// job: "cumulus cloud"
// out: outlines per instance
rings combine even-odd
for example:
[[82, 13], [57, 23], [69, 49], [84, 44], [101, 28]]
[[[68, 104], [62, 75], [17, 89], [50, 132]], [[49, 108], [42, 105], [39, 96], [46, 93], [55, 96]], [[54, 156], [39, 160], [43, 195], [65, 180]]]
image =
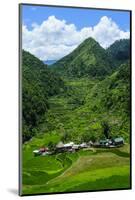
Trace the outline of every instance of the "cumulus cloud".
[[129, 38], [130, 34], [130, 32], [121, 30], [118, 26], [112, 19], [107, 17], [108, 16], [103, 16], [98, 23], [98, 24], [93, 27], [85, 27], [80, 30], [77, 30], [77, 27], [73, 24], [69, 24], [64, 20], [60, 20], [58, 19], [54, 16], [49, 16], [47, 20], [43, 21], [40, 25], [36, 23], [32, 23], [32, 28], [30, 31], [25, 24], [22, 28], [23, 49], [24, 49], [30, 52], [42, 60], [57, 60], [68, 54], [74, 50], [77, 46], [87, 38], [89, 37], [93, 37], [96, 41], [98, 41], [103, 48], [106, 48], [111, 45], [114, 41], [125, 38]]

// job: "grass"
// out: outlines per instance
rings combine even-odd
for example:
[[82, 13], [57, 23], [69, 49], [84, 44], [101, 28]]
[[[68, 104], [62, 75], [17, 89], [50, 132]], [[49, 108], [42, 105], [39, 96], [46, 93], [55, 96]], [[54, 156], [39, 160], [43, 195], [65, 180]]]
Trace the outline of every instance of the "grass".
[[[70, 136], [70, 140], [79, 141], [83, 133], [93, 131], [94, 134], [101, 135], [101, 128], [100, 121], [108, 117], [110, 121], [115, 126], [112, 130], [115, 134], [119, 131], [121, 120], [121, 115], [117, 112], [107, 112], [103, 110], [93, 110], [95, 105], [98, 105], [99, 99], [93, 100], [98, 82], [94, 80], [90, 80], [85, 78], [86, 79], [66, 80], [67, 87], [71, 87], [71, 94], [51, 97], [50, 100], [50, 109], [47, 115], [47, 118], [45, 122], [42, 126], [42, 131], [30, 141], [23, 145], [23, 194], [35, 194], [42, 193], [63, 192], [106, 189], [130, 188], [130, 148], [128, 143], [122, 147], [113, 149], [95, 149], [95, 151], [89, 150], [85, 151], [83, 150], [73, 153], [64, 153], [55, 155], [34, 157], [32, 151], [46, 145], [47, 147], [50, 142], [57, 143], [61, 140], [62, 136], [66, 131]], [[81, 105], [77, 105], [75, 102], [77, 96], [80, 100], [82, 97], [85, 103]]]
[[108, 178], [105, 178], [91, 182], [86, 182], [88, 183], [81, 184], [77, 186], [67, 189], [66, 192], [79, 191], [96, 190], [114, 189], [118, 188], [116, 189], [128, 188], [130, 184], [130, 181], [129, 176], [117, 176], [115, 175]]
[[23, 190], [23, 194], [31, 193], [29, 194], [38, 193], [44, 193], [59, 192], [76, 191], [104, 189], [126, 188], [130, 188], [130, 175], [129, 162], [129, 158], [122, 157], [110, 152], [102, 152], [104, 153], [99, 152], [95, 154], [90, 152], [86, 154], [82, 155], [83, 153], [79, 152], [74, 154], [67, 154], [69, 153], [59, 155], [59, 160], [62, 164], [63, 168], [59, 173], [48, 174], [44, 174], [40, 172], [38, 174], [33, 171], [34, 176], [38, 178], [35, 180], [32, 176], [30, 179], [32, 182], [25, 183]]

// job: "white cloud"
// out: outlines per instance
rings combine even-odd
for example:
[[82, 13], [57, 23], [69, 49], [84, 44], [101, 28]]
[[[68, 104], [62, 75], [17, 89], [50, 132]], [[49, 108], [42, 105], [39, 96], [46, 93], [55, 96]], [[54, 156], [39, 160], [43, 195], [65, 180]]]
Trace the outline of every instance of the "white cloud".
[[116, 23], [106, 16], [103, 16], [100, 20], [98, 24], [93, 27], [85, 27], [80, 30], [77, 30], [76, 26], [73, 24], [69, 24], [64, 20], [60, 20], [58, 19], [54, 16], [50, 16], [47, 20], [43, 21], [41, 25], [34, 23], [32, 24], [32, 28], [33, 29], [29, 30], [26, 25], [23, 25], [23, 34], [22, 32], [23, 40], [23, 48], [43, 60], [56, 60], [61, 58], [66, 55], [72, 51], [82, 42], [87, 38], [92, 36], [95, 40], [99, 42], [102, 47], [106, 48], [111, 45], [114, 41], [124, 38], [129, 38], [130, 34], [129, 31], [124, 31], [120, 29]]

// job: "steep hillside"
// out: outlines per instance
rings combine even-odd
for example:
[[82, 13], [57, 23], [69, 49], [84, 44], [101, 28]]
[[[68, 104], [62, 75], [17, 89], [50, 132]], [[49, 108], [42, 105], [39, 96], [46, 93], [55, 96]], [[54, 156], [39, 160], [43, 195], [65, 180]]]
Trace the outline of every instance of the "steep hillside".
[[50, 96], [55, 95], [63, 90], [64, 86], [64, 84], [61, 78], [57, 76], [52, 72], [51, 72], [47, 69], [47, 65], [44, 65], [44, 63], [34, 56], [29, 53], [23, 50], [22, 55], [22, 96], [23, 126], [23, 141], [25, 141], [31, 138], [35, 133], [39, 123], [42, 121], [42, 117], [44, 116], [47, 111], [48, 107], [49, 109], [48, 98]]
[[130, 59], [130, 40], [128, 39], [123, 39], [119, 40], [115, 42], [106, 50], [108, 54], [112, 59], [113, 61], [113, 65], [116, 66], [121, 64], [125, 62]]
[[111, 130], [111, 134], [115, 136], [122, 135], [125, 139], [125, 140], [129, 141], [130, 133], [130, 116], [131, 112], [130, 103], [130, 65], [129, 63], [125, 63], [120, 66], [114, 73], [106, 78], [102, 81], [99, 81], [99, 83], [95, 84], [90, 93], [87, 95], [86, 100], [85, 108], [86, 112], [88, 110], [92, 112], [96, 117], [96, 121], [98, 125], [98, 129], [96, 130], [95, 135], [102, 132], [101, 127], [102, 121], [104, 121], [110, 126]]
[[92, 91], [90, 95], [90, 96], [93, 95], [93, 97], [99, 101], [100, 99], [100, 104], [98, 110], [101, 107], [105, 109], [111, 111], [109, 110], [117, 111], [118, 113], [119, 109], [123, 115], [125, 113], [129, 114], [130, 108], [130, 65], [128, 61], [127, 63], [121, 64], [117, 70], [114, 73], [107, 77], [102, 81], [101, 81], [93, 87]]
[[112, 65], [110, 57], [108, 55], [104, 49], [93, 39], [92, 38], [88, 38], [82, 43], [71, 53], [60, 60], [58, 61], [53, 65], [52, 66], [54, 70], [62, 75], [65, 75], [73, 77], [80, 77], [84, 76], [97, 77], [103, 78], [106, 75], [111, 73], [112, 69]]
[[127, 63], [121, 64], [117, 71], [110, 76], [107, 80], [106, 85], [107, 89], [106, 94], [105, 104], [107, 109], [115, 109], [115, 111], [121, 110], [119, 111], [123, 114], [127, 114], [128, 117], [130, 113], [130, 65], [128, 61]]

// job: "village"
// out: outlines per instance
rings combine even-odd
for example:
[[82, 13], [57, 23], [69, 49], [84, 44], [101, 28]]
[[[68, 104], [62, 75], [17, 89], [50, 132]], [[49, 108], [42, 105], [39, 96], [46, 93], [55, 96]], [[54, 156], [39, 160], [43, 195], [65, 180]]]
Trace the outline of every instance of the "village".
[[124, 141], [123, 137], [118, 137], [120, 138], [109, 139], [99, 140], [99, 142], [94, 142], [90, 141], [87, 143], [84, 142], [80, 144], [75, 144], [74, 142], [70, 142], [65, 144], [61, 141], [57, 144], [53, 150], [51, 150], [47, 147], [42, 147], [39, 149], [33, 151], [34, 156], [38, 156], [42, 155], [42, 156], [55, 154], [60, 153], [68, 152], [73, 153], [81, 149], [90, 150], [94, 148], [113, 148], [120, 147], [124, 145]]

